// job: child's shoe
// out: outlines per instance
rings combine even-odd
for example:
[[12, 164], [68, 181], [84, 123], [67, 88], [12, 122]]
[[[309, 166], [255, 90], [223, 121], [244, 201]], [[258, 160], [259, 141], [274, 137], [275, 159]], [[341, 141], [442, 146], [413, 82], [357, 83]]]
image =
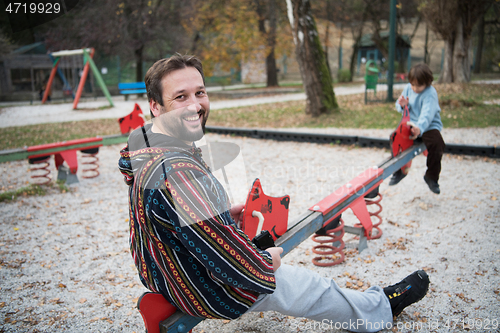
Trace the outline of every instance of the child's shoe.
[[438, 182], [431, 179], [424, 175], [424, 180], [427, 184], [429, 188], [432, 192], [436, 194], [440, 194], [440, 188]]

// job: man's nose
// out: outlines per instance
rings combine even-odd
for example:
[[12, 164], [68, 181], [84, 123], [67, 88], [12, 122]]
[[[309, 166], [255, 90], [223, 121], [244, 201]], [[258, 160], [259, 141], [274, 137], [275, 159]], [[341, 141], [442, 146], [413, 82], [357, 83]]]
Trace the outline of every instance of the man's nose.
[[191, 111], [198, 112], [201, 108], [201, 104], [197, 101], [196, 97], [192, 97], [189, 102], [190, 102], [188, 106], [187, 107], [188, 110]]

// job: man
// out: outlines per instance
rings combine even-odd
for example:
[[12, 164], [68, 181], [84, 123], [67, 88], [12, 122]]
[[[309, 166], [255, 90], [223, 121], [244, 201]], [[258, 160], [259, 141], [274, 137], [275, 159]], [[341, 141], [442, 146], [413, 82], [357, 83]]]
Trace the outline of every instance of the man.
[[347, 324], [352, 331], [374, 331], [392, 325], [393, 315], [397, 315], [407, 306], [423, 298], [427, 292], [429, 280], [425, 271], [415, 272], [396, 285], [385, 288], [373, 287], [363, 292], [339, 288], [333, 280], [324, 278], [309, 270], [281, 264], [281, 248], [274, 247], [263, 250], [257, 248], [237, 225], [243, 205], [231, 207], [226, 193], [221, 184], [213, 176], [193, 143], [202, 138], [210, 107], [200, 61], [194, 57], [177, 55], [170, 58], [159, 60], [147, 72], [145, 79], [153, 123], [131, 133], [126, 149], [122, 150], [119, 166], [129, 186], [131, 251], [142, 282], [151, 291], [161, 293], [168, 301], [187, 314], [198, 317], [234, 319], [249, 311], [277, 311], [287, 315]]

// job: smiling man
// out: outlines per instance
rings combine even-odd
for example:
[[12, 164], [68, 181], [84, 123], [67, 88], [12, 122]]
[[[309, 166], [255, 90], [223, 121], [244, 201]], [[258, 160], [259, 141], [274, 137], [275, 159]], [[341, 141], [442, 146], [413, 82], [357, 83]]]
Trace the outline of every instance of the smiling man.
[[243, 205], [231, 206], [228, 195], [222, 185], [213, 175], [193, 142], [202, 139], [210, 108], [201, 63], [196, 57], [177, 55], [170, 58], [159, 60], [147, 72], [145, 80], [152, 119], [152, 123], [132, 132], [127, 145], [121, 152], [119, 167], [129, 187], [130, 249], [141, 280], [147, 289], [161, 294], [171, 303], [186, 314], [206, 318], [235, 319], [249, 311], [277, 311], [287, 315], [337, 323], [353, 331], [375, 331], [392, 326], [392, 315], [398, 315], [404, 308], [425, 296], [430, 282], [425, 271], [417, 271], [396, 284], [383, 289], [377, 286], [362, 292], [339, 288], [335, 281], [303, 268], [281, 264], [281, 248], [273, 247], [263, 250], [256, 247], [238, 225]]
[[[146, 84], [150, 87], [151, 97], [158, 97], [150, 99], [150, 109], [153, 116], [153, 120], [152, 133], [162, 133], [179, 139], [188, 144], [201, 139], [204, 133], [206, 123], [209, 113], [209, 102], [205, 87], [201, 68], [191, 67], [179, 68], [166, 66], [167, 61], [159, 61], [149, 70], [146, 79]], [[160, 81], [158, 74], [165, 74]]]

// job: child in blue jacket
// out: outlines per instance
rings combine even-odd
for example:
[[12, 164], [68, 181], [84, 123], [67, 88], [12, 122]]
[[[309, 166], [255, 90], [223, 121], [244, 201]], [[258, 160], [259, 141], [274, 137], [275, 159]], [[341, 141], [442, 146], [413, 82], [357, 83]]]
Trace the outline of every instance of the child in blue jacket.
[[[443, 127], [440, 115], [440, 109], [437, 92], [432, 85], [433, 77], [432, 72], [426, 64], [417, 64], [410, 69], [408, 76], [409, 82], [396, 102], [396, 110], [401, 113], [406, 105], [409, 105], [410, 119], [414, 125], [411, 129], [411, 135], [410, 139], [414, 140], [420, 137], [426, 146], [428, 152], [427, 161], [427, 170], [423, 178], [432, 192], [439, 194], [440, 190], [438, 182], [441, 169], [441, 160], [444, 152], [445, 144], [440, 132]], [[400, 169], [392, 175], [389, 185], [395, 185], [401, 181], [406, 176]]]

